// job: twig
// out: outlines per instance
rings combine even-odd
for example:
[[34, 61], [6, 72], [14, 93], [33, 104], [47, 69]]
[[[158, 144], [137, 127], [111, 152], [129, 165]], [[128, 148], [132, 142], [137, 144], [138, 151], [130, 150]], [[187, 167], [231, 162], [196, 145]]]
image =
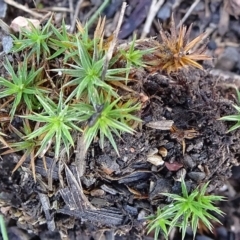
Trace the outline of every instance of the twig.
[[69, 0], [69, 4], [70, 16], [70, 21], [72, 22], [74, 18], [74, 13], [73, 15], [74, 9], [73, 4], [73, 0]]
[[149, 11], [148, 16], [146, 21], [141, 35], [141, 39], [145, 38], [150, 31], [150, 30], [153, 20], [155, 17], [161, 6], [163, 5], [164, 1], [165, 0], [159, 0], [157, 3], [157, 0], [152, 0], [152, 1]]
[[24, 11], [30, 14], [36, 18], [41, 18], [44, 16], [41, 14], [37, 13], [33, 11], [27, 7], [20, 4], [12, 0], [4, 0], [4, 2], [8, 4]]
[[88, 22], [87, 20], [86, 27], [88, 28], [92, 25], [100, 14], [105, 8], [109, 3], [109, 0], [104, 0], [104, 1], [94, 14], [92, 16], [89, 20]]
[[120, 29], [123, 19], [126, 7], [126, 2], [123, 2], [121, 9], [121, 10], [117, 27], [115, 31], [114, 30], [113, 38], [109, 47], [108, 51], [107, 51], [105, 60], [102, 73], [101, 79], [104, 80], [107, 70], [110, 59], [111, 60], [113, 52], [114, 49], [117, 41], [117, 37], [119, 33]]
[[194, 2], [184, 16], [180, 22], [177, 26], [178, 29], [187, 19], [191, 13], [200, 1], [201, 0], [195, 0]]
[[60, 7], [45, 7], [44, 9], [45, 11], [58, 12], [70, 12], [71, 15], [73, 15], [73, 10], [70, 9], [72, 8]]
[[73, 33], [73, 32], [75, 29], [75, 27], [79, 11], [81, 5], [83, 1], [84, 0], [79, 0], [76, 7], [73, 18], [73, 20], [71, 24], [71, 26], [69, 32], [72, 33]]

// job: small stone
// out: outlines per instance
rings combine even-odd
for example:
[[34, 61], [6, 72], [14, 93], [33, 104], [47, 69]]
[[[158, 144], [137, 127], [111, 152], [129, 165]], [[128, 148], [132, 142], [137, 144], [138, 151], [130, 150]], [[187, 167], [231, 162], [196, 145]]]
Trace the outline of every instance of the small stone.
[[168, 153], [167, 149], [164, 147], [160, 147], [158, 153], [159, 151], [159, 153], [162, 157], [166, 157]]
[[182, 168], [176, 172], [176, 176], [175, 179], [174, 177], [175, 181], [181, 182], [182, 179], [185, 179], [186, 174], [186, 170], [183, 168]]
[[97, 197], [102, 196], [105, 194], [105, 191], [101, 189], [95, 189], [90, 192], [91, 196]]
[[184, 156], [183, 162], [185, 166], [186, 165], [188, 167], [192, 169], [193, 168], [196, 166], [196, 162], [194, 162], [192, 158], [188, 155], [187, 154], [185, 155]]
[[145, 210], [143, 208], [139, 213], [137, 219], [138, 220], [146, 220], [146, 215], [147, 215]]
[[20, 16], [16, 18], [11, 22], [10, 28], [15, 32], [20, 32], [22, 28], [24, 28], [28, 30], [31, 30], [31, 27], [29, 23], [30, 21], [36, 29], [40, 28], [40, 21], [36, 19], [25, 18], [25, 17]]
[[13, 46], [13, 41], [12, 37], [8, 36], [4, 36], [3, 35], [2, 40], [3, 51], [7, 54], [10, 52]]
[[0, 18], [5, 18], [7, 9], [7, 5], [5, 1], [0, 1]]
[[134, 148], [130, 148], [130, 152], [133, 153], [135, 152], [135, 149]]
[[147, 161], [156, 166], [159, 166], [164, 165], [165, 162], [163, 161], [161, 156], [157, 155], [151, 155], [153, 156], [148, 156], [147, 159]]
[[199, 182], [203, 180], [206, 176], [206, 174], [202, 172], [190, 172], [188, 175], [190, 178], [196, 182]]

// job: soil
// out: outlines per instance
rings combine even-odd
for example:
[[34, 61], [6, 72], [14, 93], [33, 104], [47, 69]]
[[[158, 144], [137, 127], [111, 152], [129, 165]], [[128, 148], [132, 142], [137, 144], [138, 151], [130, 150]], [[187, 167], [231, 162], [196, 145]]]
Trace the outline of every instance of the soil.
[[[180, 193], [180, 176], [184, 175], [189, 191], [206, 182], [210, 181], [208, 192], [212, 194], [221, 194], [228, 197], [228, 201], [220, 204], [226, 215], [220, 218], [224, 226], [215, 225], [214, 232], [200, 231], [195, 239], [240, 239], [239, 198], [239, 146], [240, 130], [226, 133], [233, 124], [217, 120], [222, 116], [236, 113], [231, 104], [237, 102], [233, 86], [239, 87], [239, 76], [240, 66], [238, 62], [239, 56], [239, 20], [234, 17], [240, 7], [232, 9], [233, 0], [226, 4], [220, 0], [200, 1], [195, 10], [193, 10], [184, 24], [188, 25], [194, 21], [193, 34], [214, 28], [209, 35], [209, 52], [215, 56], [214, 62], [216, 67], [212, 66], [210, 62], [203, 62], [204, 70], [189, 69], [168, 75], [160, 72], [153, 75], [143, 69], [135, 74], [139, 81], [132, 86], [145, 97], [144, 106], [140, 114], [143, 121], [138, 127], [134, 135], [123, 134], [121, 139], [116, 139], [120, 157], [106, 140], [104, 150], [100, 149], [97, 138], [92, 144], [81, 166], [81, 173], [74, 162], [79, 156], [80, 138], [75, 153], [70, 161], [64, 165], [60, 161], [56, 162], [48, 155], [46, 159], [47, 172], [41, 159], [36, 160], [37, 183], [34, 182], [28, 163], [12, 175], [12, 171], [17, 161], [21, 158], [20, 154], [3, 155], [0, 164], [0, 210], [6, 218], [10, 239], [109, 239], [153, 239], [153, 235], [146, 235], [145, 218], [159, 207], [169, 203], [160, 193]], [[151, 1], [128, 1], [129, 6], [124, 17], [124, 22], [119, 38], [129, 40], [136, 29], [141, 34]], [[114, 21], [123, 1], [111, 1], [104, 11], [107, 17], [107, 32], [114, 28]], [[158, 18], [167, 26], [171, 12], [172, 0], [166, 0], [163, 10], [158, 12]], [[176, 21], [182, 18], [190, 6], [189, 1], [181, 1], [180, 5], [176, 6], [174, 10]], [[68, 8], [71, 1], [42, 1], [37, 2], [44, 8], [56, 6]], [[90, 5], [85, 1], [86, 6], [80, 9], [79, 16], [81, 20], [88, 18], [88, 12], [96, 8], [98, 1], [92, 1]], [[8, 23], [16, 16], [26, 14], [9, 5], [5, 19]], [[67, 23], [71, 23], [68, 12], [62, 12], [59, 18], [65, 18]], [[150, 33], [151, 37], [157, 34], [157, 25], [154, 21]], [[174, 121], [174, 131], [164, 128], [170, 121]], [[20, 4], [33, 7], [31, 1], [16, 1]], [[171, 235], [169, 239], [181, 239], [177, 231]], [[190, 230], [185, 239], [192, 239], [192, 234]], [[74, 7], [78, 3], [73, 1]]]

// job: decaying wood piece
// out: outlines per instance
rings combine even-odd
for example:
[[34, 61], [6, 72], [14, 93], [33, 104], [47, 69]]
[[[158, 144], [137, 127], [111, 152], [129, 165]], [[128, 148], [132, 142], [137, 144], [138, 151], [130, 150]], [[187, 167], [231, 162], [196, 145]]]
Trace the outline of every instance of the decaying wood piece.
[[50, 208], [50, 204], [49, 199], [47, 195], [42, 193], [38, 193], [39, 197], [42, 207], [43, 211], [44, 211], [47, 223], [48, 228], [50, 231], [54, 231], [56, 227], [53, 216], [52, 217], [49, 210]]
[[[53, 158], [47, 157], [45, 157], [46, 167], [45, 169], [42, 159], [38, 159], [36, 160], [35, 169], [36, 173], [37, 173], [44, 177], [48, 177], [50, 173], [49, 171], [51, 171], [51, 177], [55, 180], [59, 179], [58, 178], [58, 167], [55, 163], [55, 165], [53, 165]], [[26, 162], [22, 165], [27, 167], [28, 166], [28, 162]]]
[[112, 208], [96, 210], [95, 211], [89, 210], [87, 210], [84, 212], [74, 210], [70, 210], [70, 209], [65, 208], [63, 209], [59, 209], [58, 212], [61, 213], [68, 215], [73, 216], [79, 219], [82, 219], [101, 224], [108, 226], [115, 226], [122, 225], [123, 223], [123, 217], [124, 217], [120, 211], [116, 208]]
[[[67, 165], [65, 165], [65, 170], [68, 187], [64, 188], [59, 190], [61, 195], [68, 206], [71, 209], [80, 210], [78, 211], [82, 212], [88, 209], [91, 210], [95, 210], [96, 208], [92, 206], [92, 205], [88, 200], [86, 196], [84, 195], [81, 183], [79, 176], [76, 176], [76, 178], [70, 169], [69, 169]], [[76, 169], [73, 171], [78, 172], [76, 166], [71, 167]]]
[[66, 204], [66, 207], [57, 211], [68, 215], [87, 220], [101, 223], [107, 225], [121, 225], [123, 221], [123, 215], [119, 210], [115, 208], [101, 209], [97, 210], [88, 200], [84, 194], [82, 188], [80, 180], [80, 175], [76, 166], [71, 166], [71, 171], [65, 164], [66, 179], [67, 177], [68, 187], [59, 190], [60, 193], [63, 199]]
[[77, 140], [77, 145], [75, 153], [75, 163], [78, 169], [78, 174], [79, 172], [80, 177], [84, 175], [86, 168], [86, 163], [85, 158], [87, 150], [86, 144], [84, 142], [84, 137], [83, 135], [81, 136], [78, 135]]

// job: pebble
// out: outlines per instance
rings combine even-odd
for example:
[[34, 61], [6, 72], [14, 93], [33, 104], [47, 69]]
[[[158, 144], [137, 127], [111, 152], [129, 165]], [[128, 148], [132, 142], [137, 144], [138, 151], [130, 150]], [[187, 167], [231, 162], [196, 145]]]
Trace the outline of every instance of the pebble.
[[205, 178], [206, 176], [206, 174], [202, 172], [192, 172], [188, 173], [188, 176], [193, 180], [197, 182], [199, 182]]
[[105, 194], [105, 191], [101, 189], [95, 189], [90, 192], [91, 196], [97, 197], [102, 196]]
[[167, 149], [164, 147], [160, 147], [158, 153], [159, 151], [159, 153], [162, 157], [166, 157], [168, 153]]
[[5, 1], [0, 1], [0, 18], [5, 18], [7, 9], [7, 5]]
[[3, 35], [2, 40], [3, 51], [7, 54], [10, 52], [13, 46], [13, 41], [12, 37], [8, 36], [4, 36]]
[[193, 168], [196, 166], [196, 162], [194, 162], [190, 155], [186, 155], [188, 154], [184, 155], [183, 161], [184, 165], [185, 165], [190, 168], [192, 169]]
[[20, 32], [22, 28], [24, 28], [28, 30], [31, 30], [31, 27], [29, 23], [30, 21], [36, 29], [40, 28], [40, 21], [36, 19], [25, 18], [25, 17], [20, 16], [16, 18], [11, 22], [10, 28], [15, 32]]
[[155, 153], [158, 153], [158, 149], [156, 148], [152, 148], [154, 149], [150, 149], [147, 155], [147, 161], [156, 166], [159, 166], [164, 165], [164, 161], [163, 161], [161, 156], [160, 156]]
[[147, 161], [156, 166], [159, 166], [164, 165], [165, 162], [163, 161], [161, 156], [157, 155], [152, 155], [154, 156], [149, 156], [147, 157]]
[[176, 176], [175, 179], [174, 177], [175, 181], [177, 181], [181, 182], [182, 178], [185, 179], [186, 174], [186, 170], [183, 168], [179, 170], [176, 172]]
[[143, 208], [139, 213], [137, 219], [138, 220], [146, 220], [146, 215], [147, 215], [145, 210]]

